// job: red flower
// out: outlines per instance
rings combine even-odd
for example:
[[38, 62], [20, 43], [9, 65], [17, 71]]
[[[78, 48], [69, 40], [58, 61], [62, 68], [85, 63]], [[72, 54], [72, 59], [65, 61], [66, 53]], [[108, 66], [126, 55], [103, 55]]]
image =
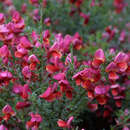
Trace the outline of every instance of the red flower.
[[72, 78], [76, 80], [76, 84], [79, 85], [81, 84], [83, 87], [87, 87], [82, 85], [85, 85], [86, 80], [88, 83], [90, 80], [91, 84], [93, 82], [97, 82], [100, 78], [100, 74], [99, 70], [95, 70], [91, 68], [87, 68], [83, 70], [74, 75]]
[[111, 86], [112, 91], [111, 89], [112, 93], [113, 96], [117, 96], [119, 93], [121, 89], [119, 85], [117, 84], [113, 85], [111, 85]]
[[35, 70], [36, 68], [36, 64], [39, 64], [40, 62], [37, 57], [33, 54], [29, 56], [28, 59], [28, 60], [30, 63], [29, 68], [30, 66], [30, 70]]
[[114, 96], [115, 103], [117, 107], [121, 107], [122, 105], [122, 99], [124, 99], [124, 97], [122, 96], [116, 96], [115, 98]]
[[78, 7], [76, 8], [80, 8], [80, 7], [83, 2], [83, 0], [76, 0], [75, 5]]
[[46, 67], [46, 69], [49, 73], [53, 73], [59, 71], [59, 67], [56, 66], [52, 64], [48, 64]]
[[120, 13], [122, 11], [125, 6], [124, 0], [114, 0], [114, 5], [116, 9], [116, 13]]
[[6, 105], [2, 110], [2, 113], [5, 114], [3, 118], [4, 120], [8, 121], [9, 120], [11, 116], [15, 116], [16, 114], [13, 110], [11, 106], [10, 105]]
[[61, 92], [64, 93], [65, 92], [67, 98], [71, 100], [72, 98], [72, 94], [73, 88], [70, 86], [68, 81], [66, 80], [60, 80], [59, 83]]
[[89, 109], [93, 112], [97, 110], [98, 108], [98, 104], [91, 104], [90, 101], [87, 105]]
[[17, 110], [25, 108], [30, 106], [32, 104], [28, 102], [17, 102], [16, 107]]
[[51, 102], [55, 100], [56, 98], [60, 98], [61, 97], [61, 93], [55, 90], [57, 90], [57, 84], [52, 84], [54, 85], [49, 86], [45, 92], [38, 97], [43, 98], [49, 102]]
[[56, 58], [55, 57], [61, 58], [62, 57], [62, 53], [59, 51], [55, 49], [50, 48], [49, 52], [48, 53], [48, 58], [52, 57]]
[[37, 0], [29, 0], [30, 3], [34, 5], [38, 5], [39, 3], [39, 1]]
[[71, 122], [73, 121], [74, 117], [72, 115], [67, 122], [64, 121], [60, 119], [57, 121], [58, 126], [64, 128], [71, 128]]
[[109, 42], [114, 38], [115, 34], [117, 31], [116, 27], [112, 29], [112, 26], [108, 26], [105, 30], [106, 30], [106, 34], [105, 32], [103, 35], [108, 38], [107, 41], [108, 42]]

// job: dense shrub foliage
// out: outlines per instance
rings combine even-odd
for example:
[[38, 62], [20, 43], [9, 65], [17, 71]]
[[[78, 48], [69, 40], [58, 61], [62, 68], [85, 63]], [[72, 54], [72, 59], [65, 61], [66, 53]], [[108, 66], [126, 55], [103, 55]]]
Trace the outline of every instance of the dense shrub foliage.
[[130, 25], [129, 16], [130, 10], [129, 6], [130, 0], [0, 0], [0, 130], [23, 130], [27, 129], [38, 130], [92, 130], [130, 130], [130, 43]]

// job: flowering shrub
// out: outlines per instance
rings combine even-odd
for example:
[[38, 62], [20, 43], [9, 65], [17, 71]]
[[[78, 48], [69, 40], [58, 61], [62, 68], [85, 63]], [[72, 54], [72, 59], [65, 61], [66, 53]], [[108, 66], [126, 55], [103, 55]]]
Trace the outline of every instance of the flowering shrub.
[[107, 1], [101, 0], [91, 0], [87, 1], [83, 0], [21, 0], [0, 0], [0, 82], [0, 130], [10, 130], [14, 129], [19, 130], [29, 129], [36, 130], [40, 129], [49, 130], [58, 130], [62, 129], [75, 130], [93, 130], [110, 129], [115, 130], [120, 129], [125, 130], [129, 130], [130, 124], [130, 114], [129, 110], [130, 106], [130, 95], [129, 97], [130, 89], [130, 46], [129, 44], [130, 40], [129, 35], [130, 25], [128, 17], [128, 0], [111, 0]]

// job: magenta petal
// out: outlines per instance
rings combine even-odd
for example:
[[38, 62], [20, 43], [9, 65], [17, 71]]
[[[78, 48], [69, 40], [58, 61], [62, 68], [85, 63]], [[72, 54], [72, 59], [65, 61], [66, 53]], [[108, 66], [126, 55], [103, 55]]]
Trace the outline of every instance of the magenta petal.
[[130, 59], [129, 58], [128, 55], [122, 52], [119, 52], [115, 58], [114, 61], [115, 63], [126, 62]]
[[103, 63], [105, 61], [105, 57], [104, 53], [102, 49], [98, 49], [95, 53], [94, 57], [96, 58], [94, 59], [101, 60]]
[[19, 94], [21, 93], [23, 88], [22, 85], [16, 85], [18, 84], [14, 85], [13, 90], [14, 93]]
[[65, 73], [59, 73], [55, 75], [54, 74], [53, 79], [58, 80], [64, 80], [65, 78]]
[[41, 93], [40, 98], [47, 98], [52, 92], [52, 91], [51, 87], [48, 87], [46, 91], [42, 94]]
[[31, 78], [31, 72], [28, 66], [25, 66], [22, 70], [22, 75], [23, 73], [24, 77], [29, 78]]
[[108, 86], [96, 86], [95, 91], [96, 94], [99, 95], [106, 94], [109, 90], [110, 87]]
[[72, 116], [68, 119], [67, 124], [68, 128], [70, 128], [71, 123], [74, 119], [74, 117]]
[[0, 126], [0, 130], [8, 130], [2, 123]]

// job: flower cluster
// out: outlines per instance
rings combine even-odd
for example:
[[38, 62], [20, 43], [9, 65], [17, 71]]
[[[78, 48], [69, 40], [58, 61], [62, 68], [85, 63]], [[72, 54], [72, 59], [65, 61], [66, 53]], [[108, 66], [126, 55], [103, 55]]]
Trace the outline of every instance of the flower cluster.
[[[63, 21], [56, 15], [58, 18], [47, 16], [46, 14], [53, 13], [53, 1], [41, 0], [28, 0], [26, 3], [20, 2], [20, 9], [17, 9], [15, 0], [0, 0], [0, 9], [2, 8], [4, 12], [0, 12], [0, 105], [0, 130], [17, 129], [30, 129], [34, 130], [43, 129], [57, 129], [61, 128], [70, 129], [80, 129], [85, 130], [85, 126], [81, 126], [76, 122], [80, 116], [81, 111], [89, 111], [93, 113], [98, 117], [102, 117], [106, 120], [111, 123], [115, 121], [115, 111], [124, 107], [128, 107], [128, 105], [124, 105], [125, 101], [128, 102], [128, 98], [130, 73], [130, 53], [127, 48], [123, 49], [121, 48], [129, 39], [127, 32], [130, 29], [128, 23], [124, 30], [117, 26], [108, 24], [103, 28], [101, 28], [102, 32], [97, 32], [98, 26], [91, 25], [91, 20], [95, 21], [93, 17], [100, 17], [96, 12], [96, 8], [100, 9], [105, 6], [104, 0], [94, 1], [96, 0], [87, 1], [87, 6], [88, 12], [85, 12], [84, 7], [85, 0], [67, 0], [69, 1], [59, 0], [55, 1], [57, 10], [63, 7], [67, 10], [67, 17], [73, 20], [72, 15], [74, 18], [74, 23], [80, 20], [77, 26], [70, 23], [69, 27], [76, 31], [69, 32], [60, 30], [59, 27]], [[122, 13], [127, 6], [124, 0], [113, 0], [113, 5], [117, 13]], [[125, 120], [121, 115], [120, 119], [116, 119], [117, 127], [123, 125], [123, 130], [128, 129], [129, 123], [128, 125], [129, 118]], [[113, 45], [112, 42], [117, 40], [119, 45]], [[127, 108], [124, 113], [127, 117], [129, 114]], [[78, 26], [83, 28], [80, 30], [76, 30]], [[124, 120], [126, 121], [123, 124], [119, 123]], [[66, 26], [61, 28], [64, 30]], [[85, 32], [86, 29], [89, 32]]]

